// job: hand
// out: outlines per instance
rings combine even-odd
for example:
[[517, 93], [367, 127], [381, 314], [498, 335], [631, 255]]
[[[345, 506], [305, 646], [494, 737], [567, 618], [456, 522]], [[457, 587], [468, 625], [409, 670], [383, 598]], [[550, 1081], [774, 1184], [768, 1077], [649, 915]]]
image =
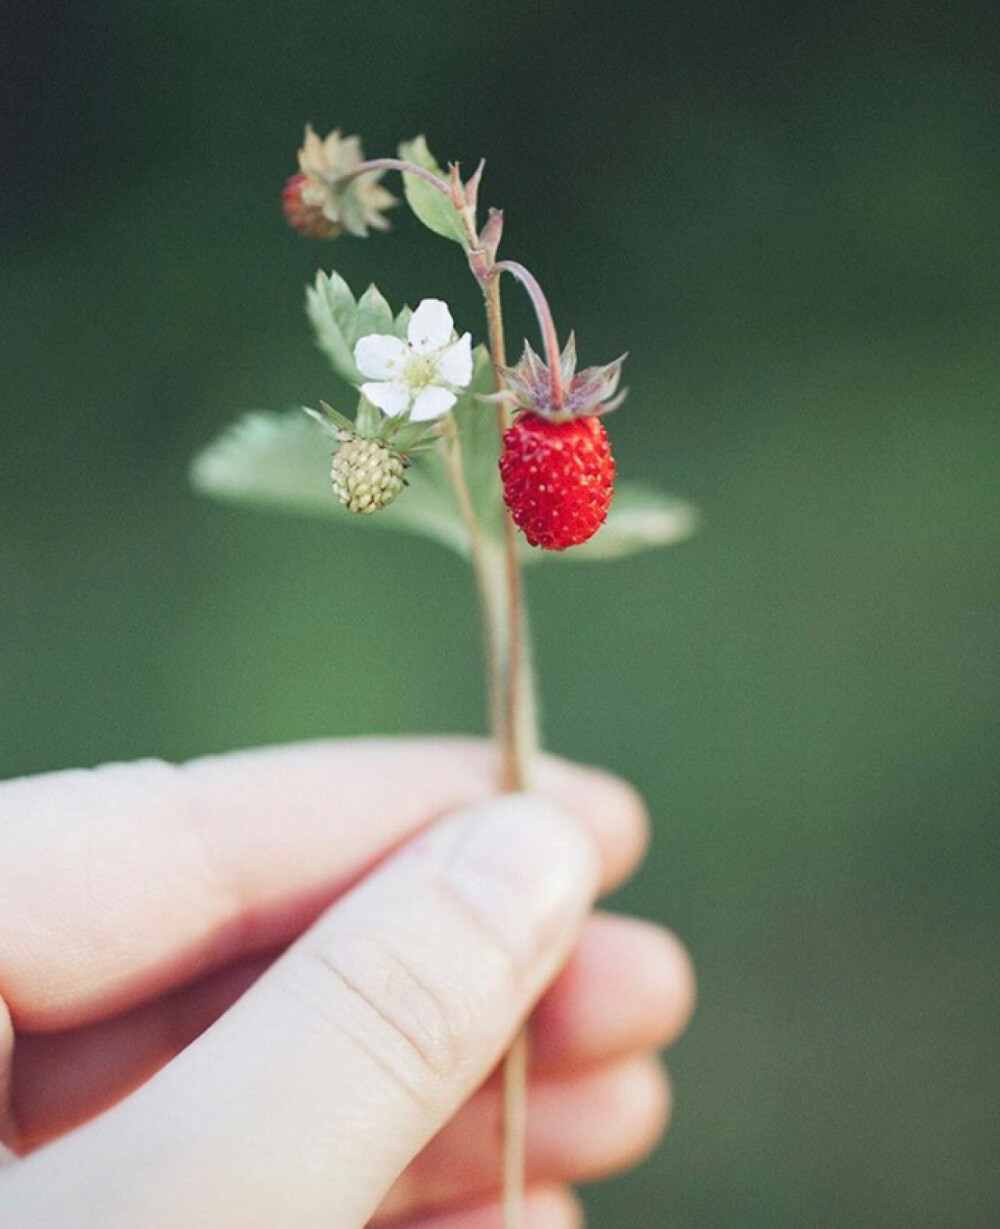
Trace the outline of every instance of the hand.
[[663, 1130], [668, 1098], [652, 1051], [676, 1037], [692, 1007], [692, 976], [678, 942], [650, 924], [588, 913], [593, 897], [632, 872], [646, 842], [644, 813], [632, 789], [604, 774], [545, 758], [536, 795], [493, 799], [491, 750], [469, 739], [322, 743], [230, 755], [174, 768], [154, 761], [0, 783], [0, 1136], [10, 1148], [0, 1170], [0, 1223], [8, 1229], [274, 1229], [358, 1229], [374, 1219], [429, 1229], [497, 1229], [500, 1109], [496, 1081], [486, 1079], [534, 1004], [529, 1125], [530, 1229], [568, 1229], [578, 1218], [565, 1184], [625, 1167], [645, 1153]]

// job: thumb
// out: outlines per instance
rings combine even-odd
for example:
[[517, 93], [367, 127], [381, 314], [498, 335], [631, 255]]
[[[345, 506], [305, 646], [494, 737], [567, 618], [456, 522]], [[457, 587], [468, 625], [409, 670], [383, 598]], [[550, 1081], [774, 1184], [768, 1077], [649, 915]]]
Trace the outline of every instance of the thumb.
[[520, 795], [495, 800], [444, 821], [391, 857], [327, 912], [212, 1029], [116, 1111], [18, 1166], [10, 1180], [27, 1183], [32, 1169], [48, 1203], [37, 1223], [199, 1229], [230, 1223], [253, 1229], [277, 1223], [355, 1229], [364, 1226], [397, 1176], [484, 1079], [568, 954], [598, 886], [598, 856], [583, 828], [547, 801]]

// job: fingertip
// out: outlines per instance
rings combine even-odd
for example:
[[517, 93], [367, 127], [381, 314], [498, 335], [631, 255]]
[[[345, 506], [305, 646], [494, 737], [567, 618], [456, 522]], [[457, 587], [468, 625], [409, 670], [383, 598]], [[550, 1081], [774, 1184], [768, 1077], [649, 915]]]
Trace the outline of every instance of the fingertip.
[[589, 1169], [581, 1165], [581, 1180], [591, 1180], [635, 1167], [647, 1159], [659, 1143], [669, 1124], [673, 1102], [672, 1086], [666, 1068], [655, 1057], [646, 1056], [630, 1060], [594, 1078], [604, 1086], [596, 1089], [608, 1121], [619, 1124], [614, 1136], [606, 1138], [601, 1153], [592, 1157]]
[[648, 809], [640, 793], [628, 782], [607, 770], [577, 764], [557, 756], [546, 755], [541, 758], [537, 776], [538, 790], [561, 802], [586, 822], [600, 848], [602, 864], [602, 890], [608, 891], [629, 877], [641, 863], [649, 844], [650, 824]]
[[674, 1042], [684, 1029], [692, 1013], [695, 993], [693, 967], [684, 947], [671, 932], [651, 922], [599, 912], [589, 917], [570, 961], [540, 1003], [531, 1021], [533, 1058], [539, 1069], [553, 1072], [586, 1070], [637, 1053], [657, 1050]]
[[[654, 1057], [637, 1060], [632, 1077], [634, 1084], [632, 1105], [639, 1107], [635, 1112], [636, 1127], [630, 1164], [638, 1165], [654, 1151], [668, 1128], [672, 1116], [674, 1101], [673, 1085], [668, 1070], [662, 1061]], [[630, 1163], [627, 1157], [623, 1164]]]
[[537, 1179], [591, 1181], [635, 1166], [645, 1159], [658, 1143], [668, 1123], [672, 1101], [669, 1081], [663, 1066], [652, 1056], [641, 1056], [604, 1067], [587, 1075], [545, 1084], [534, 1090], [529, 1117], [529, 1153], [532, 1171]]
[[502, 936], [501, 945], [518, 954], [518, 966], [532, 984], [539, 969], [545, 970], [539, 992], [566, 957], [597, 892], [600, 876], [599, 850], [587, 828], [573, 813], [541, 794], [521, 793], [497, 796], [453, 815], [422, 839], [425, 848], [441, 840], [452, 846], [443, 868], [448, 883], [496, 936]]
[[686, 948], [672, 931], [654, 923], [637, 919], [621, 919], [628, 940], [634, 947], [634, 963], [644, 1002], [646, 1018], [650, 1024], [650, 1044], [660, 1047], [671, 1044], [684, 1032], [694, 1011], [697, 993], [694, 967]]
[[583, 1206], [579, 1198], [569, 1187], [542, 1187], [529, 1192], [526, 1203], [527, 1219], [530, 1229], [583, 1229], [585, 1218]]

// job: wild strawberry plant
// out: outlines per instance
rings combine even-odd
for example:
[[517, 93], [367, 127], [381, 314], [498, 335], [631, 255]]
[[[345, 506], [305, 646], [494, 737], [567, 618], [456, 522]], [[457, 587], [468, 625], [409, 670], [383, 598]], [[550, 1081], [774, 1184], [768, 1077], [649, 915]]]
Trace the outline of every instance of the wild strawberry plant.
[[[478, 201], [484, 163], [464, 182], [457, 163], [442, 171], [421, 136], [400, 146], [397, 157], [365, 160], [359, 139], [334, 132], [323, 139], [307, 127], [297, 172], [285, 185], [282, 203], [290, 227], [307, 238], [321, 240], [388, 230], [387, 211], [398, 203], [381, 182], [387, 171], [400, 172], [407, 204], [426, 228], [459, 246], [484, 298], [486, 344], [474, 346], [471, 332], [457, 333], [449, 306], [434, 297], [395, 312], [374, 285], [357, 298], [337, 272], [320, 272], [306, 294], [306, 310], [317, 340], [348, 396], [286, 414], [248, 414], [196, 457], [192, 472], [196, 486], [210, 496], [335, 517], [426, 536], [463, 555], [472, 565], [483, 618], [492, 729], [500, 750], [500, 788], [528, 789], [537, 737], [533, 683], [521, 592], [521, 566], [550, 558], [605, 561], [678, 541], [692, 532], [693, 510], [646, 485], [618, 481], [604, 418], [626, 398], [619, 385], [624, 358], [579, 370], [573, 333], [562, 348], [545, 294], [535, 276], [517, 261], [499, 258], [504, 214], [491, 208], [480, 226]], [[523, 1154], [526, 1047], [522, 1035], [505, 1062], [506, 1143], [504, 1161], [506, 1229], [520, 1229], [523, 1217]], [[500, 288], [504, 273], [522, 285], [535, 309], [542, 343], [542, 357], [525, 340], [520, 362], [508, 367]]]

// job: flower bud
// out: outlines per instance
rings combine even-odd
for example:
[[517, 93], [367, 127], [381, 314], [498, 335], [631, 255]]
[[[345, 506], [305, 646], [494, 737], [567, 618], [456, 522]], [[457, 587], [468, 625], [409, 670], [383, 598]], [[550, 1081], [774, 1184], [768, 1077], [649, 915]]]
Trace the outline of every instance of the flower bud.
[[482, 249], [487, 252], [491, 264], [495, 261], [503, 230], [504, 215], [501, 210], [490, 208], [488, 219], [481, 232], [479, 238]]

